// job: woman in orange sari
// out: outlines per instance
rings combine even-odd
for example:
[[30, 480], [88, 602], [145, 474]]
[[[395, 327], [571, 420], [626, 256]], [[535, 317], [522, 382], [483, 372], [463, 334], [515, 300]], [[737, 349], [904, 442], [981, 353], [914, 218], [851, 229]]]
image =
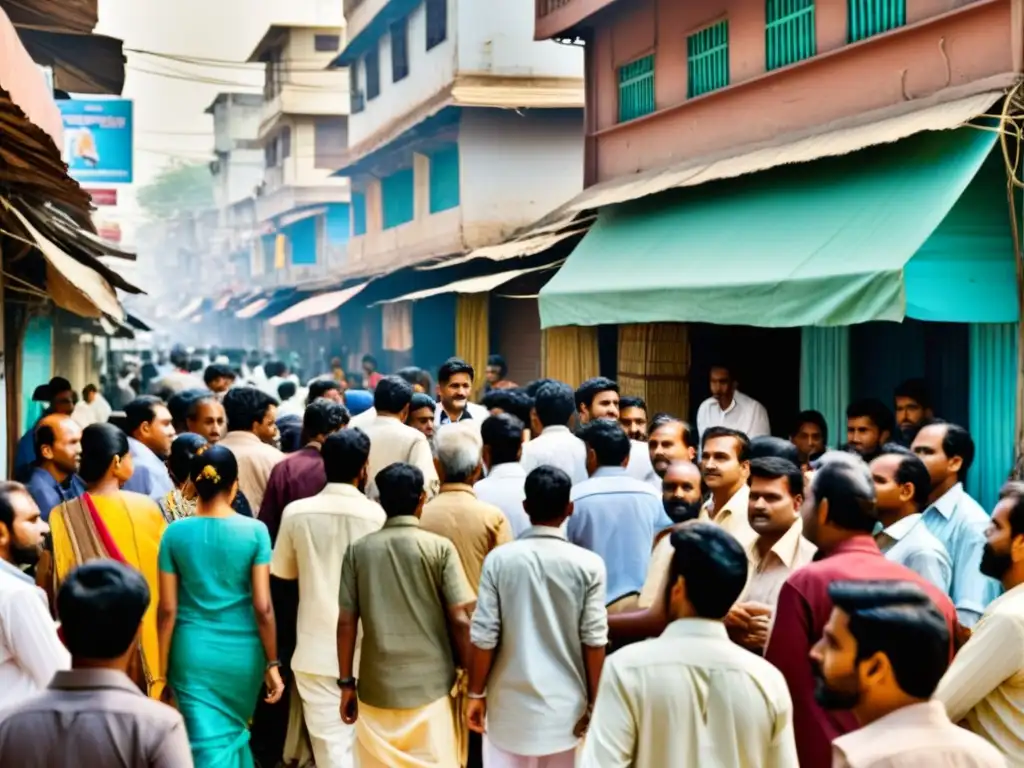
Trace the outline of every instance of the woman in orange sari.
[[53, 594], [72, 569], [88, 561], [100, 559], [116, 560], [136, 568], [145, 577], [153, 597], [144, 617], [137, 657], [128, 671], [138, 686], [151, 697], [160, 698], [164, 685], [164, 672], [161, 668], [157, 627], [159, 583], [157, 557], [166, 522], [157, 504], [146, 496], [120, 490], [134, 472], [127, 439], [122, 431], [110, 424], [93, 424], [83, 431], [80, 476], [87, 486], [87, 492], [78, 499], [64, 503], [51, 511], [50, 519], [53, 547]]

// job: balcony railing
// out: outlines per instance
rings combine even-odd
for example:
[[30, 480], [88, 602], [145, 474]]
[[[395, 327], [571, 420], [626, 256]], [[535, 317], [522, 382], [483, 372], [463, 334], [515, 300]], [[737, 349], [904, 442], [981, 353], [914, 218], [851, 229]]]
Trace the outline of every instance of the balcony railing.
[[537, 17], [542, 18], [568, 5], [573, 0], [537, 0]]

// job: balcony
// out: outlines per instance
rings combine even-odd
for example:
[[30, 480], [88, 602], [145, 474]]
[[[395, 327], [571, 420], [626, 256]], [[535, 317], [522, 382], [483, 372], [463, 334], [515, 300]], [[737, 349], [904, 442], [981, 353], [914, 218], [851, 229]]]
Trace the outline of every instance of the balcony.
[[348, 263], [348, 243], [335, 243], [319, 247], [318, 262], [314, 265], [288, 266], [282, 269], [271, 270], [252, 277], [252, 283], [263, 290], [281, 287], [290, 287], [310, 282], [326, 280], [339, 273]]
[[294, 78], [302, 77], [302, 82], [284, 82], [278, 92], [264, 100], [260, 118], [259, 138], [262, 139], [275, 130], [281, 117], [288, 115], [303, 116], [328, 116], [347, 115], [349, 111], [349, 76], [347, 70], [340, 69], [321, 72], [306, 72], [295, 74]]
[[560, 36], [571, 30], [576, 30], [590, 17], [611, 4], [617, 0], [536, 0], [536, 6], [535, 39], [541, 40]]

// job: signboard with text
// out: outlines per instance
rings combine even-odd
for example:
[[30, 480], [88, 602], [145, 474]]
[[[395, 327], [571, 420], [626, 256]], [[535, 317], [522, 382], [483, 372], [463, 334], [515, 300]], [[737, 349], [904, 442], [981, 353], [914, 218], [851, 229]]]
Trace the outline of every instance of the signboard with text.
[[83, 184], [104, 183], [131, 183], [133, 179], [133, 102], [125, 99], [64, 99], [56, 101], [62, 114], [64, 131], [64, 159], [68, 163], [70, 176]]
[[116, 206], [118, 201], [117, 188], [111, 188], [107, 189], [87, 189], [92, 199], [93, 204], [97, 206]]

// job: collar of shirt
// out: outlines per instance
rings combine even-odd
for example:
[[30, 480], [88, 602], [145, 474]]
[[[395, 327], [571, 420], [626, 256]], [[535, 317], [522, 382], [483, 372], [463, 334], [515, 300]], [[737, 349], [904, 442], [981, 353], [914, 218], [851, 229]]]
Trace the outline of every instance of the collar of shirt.
[[419, 518], [413, 515], [404, 515], [393, 517], [387, 519], [383, 527], [384, 529], [406, 527], [420, 527], [420, 522]]
[[603, 466], [598, 468], [591, 476], [591, 478], [616, 477], [627, 476], [628, 472], [626, 468], [622, 467]]
[[361, 497], [365, 499], [365, 494], [353, 485], [345, 483], [328, 483], [321, 492], [321, 495], [326, 495], [339, 496], [353, 498]]
[[718, 639], [729, 642], [728, 636], [724, 624], [720, 621], [698, 618], [684, 618], [675, 620], [667, 626], [663, 633], [664, 637], [678, 638], [691, 637], [698, 637]]
[[921, 513], [914, 513], [903, 518], [884, 529], [882, 533], [890, 538], [894, 541], [899, 541], [907, 536], [922, 519]]
[[[794, 568], [799, 555], [802, 537], [802, 519], [798, 517], [783, 536], [774, 544], [768, 554], [774, 554], [790, 571]], [[748, 557], [752, 567], [756, 570], [761, 565], [762, 561], [756, 542], [749, 548]]]
[[29, 584], [35, 584], [34, 580], [15, 565], [1, 558], [0, 559], [0, 574], [4, 574], [12, 577]]
[[[441, 424], [447, 424], [452, 423], [452, 419], [442, 405], [439, 418]], [[460, 422], [466, 420], [472, 420], [473, 418], [467, 402], [467, 406], [463, 410], [458, 420]]]
[[816, 553], [815, 560], [820, 560], [839, 555], [856, 553], [876, 555], [880, 557], [884, 557], [877, 543], [870, 534], [857, 534], [836, 546], [828, 552], [823, 552], [820, 548]]
[[571, 430], [566, 425], [551, 425], [543, 428], [539, 436], [558, 434], [572, 434]]
[[322, 444], [318, 441], [314, 440], [307, 443], [303, 448], [318, 452], [318, 453], [322, 451]]
[[724, 504], [721, 510], [715, 510], [713, 504], [713, 496], [707, 500], [704, 506], [705, 511], [717, 522], [724, 518], [726, 514], [733, 515], [747, 515], [749, 502], [749, 486], [745, 484]]
[[487, 474], [487, 478], [492, 479], [518, 479], [525, 478], [527, 474], [521, 465], [517, 462], [509, 462], [491, 467]]
[[902, 707], [857, 730], [841, 736], [834, 741], [834, 745], [845, 754], [855, 757], [865, 752], [874, 753], [879, 738], [886, 739], [904, 730], [949, 726], [950, 722], [943, 703], [938, 700], [931, 700]]
[[150, 464], [159, 464], [163, 465], [163, 462], [155, 452], [142, 442], [132, 436], [128, 436], [130, 448], [135, 452], [136, 458]]
[[472, 486], [464, 483], [445, 483], [440, 486], [439, 494], [452, 493], [467, 493], [475, 497], [476, 495]]
[[228, 440], [232, 442], [256, 444], [263, 444], [259, 437], [252, 432], [247, 430], [232, 430], [234, 431], [229, 431], [221, 442]]
[[562, 529], [549, 526], [541, 526], [533, 525], [525, 530], [517, 539], [536, 538], [549, 538], [554, 539], [567, 540], [566, 534]]
[[941, 497], [929, 507], [936, 509], [944, 518], [948, 519], [953, 516], [964, 493], [963, 484], [958, 482]]
[[141, 692], [128, 676], [119, 671], [111, 669], [73, 669], [57, 671], [49, 686], [52, 690], [75, 690], [108, 688], [121, 690], [143, 696]]

